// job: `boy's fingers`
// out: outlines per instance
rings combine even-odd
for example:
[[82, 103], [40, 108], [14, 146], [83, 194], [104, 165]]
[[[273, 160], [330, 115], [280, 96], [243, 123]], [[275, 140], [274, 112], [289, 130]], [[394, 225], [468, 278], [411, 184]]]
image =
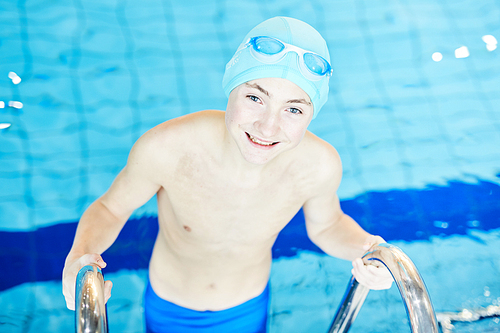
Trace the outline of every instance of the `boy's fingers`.
[[101, 269], [106, 267], [107, 265], [99, 254], [94, 254], [87, 254], [81, 257], [81, 262], [82, 266], [84, 266], [90, 264], [95, 264], [101, 268]]
[[392, 276], [386, 267], [377, 267], [373, 265], [365, 265], [359, 257], [352, 262], [353, 266], [352, 273], [358, 282], [363, 285], [371, 289], [376, 290], [389, 289], [392, 285], [393, 280]]
[[70, 310], [74, 311], [75, 310], [75, 306], [74, 302], [75, 304], [74, 300], [69, 299], [67, 298], [66, 300], [67, 308]]
[[104, 286], [105, 301], [107, 304], [107, 302], [111, 296], [111, 290], [113, 286], [113, 285], [112, 281], [108, 280], [109, 281], [105, 281]]
[[[82, 267], [89, 265], [95, 265], [102, 269], [106, 267], [107, 265], [99, 254], [93, 253], [95, 254], [86, 254], [82, 256], [73, 262], [67, 263], [63, 271], [63, 294], [65, 298], [67, 307], [71, 310], [75, 310], [75, 288], [76, 278], [78, 273]], [[106, 300], [110, 298], [112, 285], [111, 281], [107, 281], [107, 284], [105, 281], [105, 286], [104, 295]]]

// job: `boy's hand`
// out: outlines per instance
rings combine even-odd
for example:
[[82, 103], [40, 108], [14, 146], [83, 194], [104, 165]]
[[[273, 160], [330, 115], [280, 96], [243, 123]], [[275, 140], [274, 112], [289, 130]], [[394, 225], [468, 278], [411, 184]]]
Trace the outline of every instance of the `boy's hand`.
[[[352, 273], [358, 282], [370, 289], [375, 290], [381, 290], [388, 289], [392, 286], [393, 278], [388, 269], [382, 264], [374, 261], [373, 264], [365, 265], [361, 258], [357, 258], [352, 262], [353, 266]], [[370, 235], [367, 239], [363, 247], [366, 252], [373, 246], [381, 243], [385, 243], [385, 240], [379, 236]], [[375, 264], [381, 264], [378, 266]]]
[[[63, 294], [65, 298], [67, 307], [71, 310], [75, 310], [75, 294], [76, 280], [78, 273], [80, 269], [87, 265], [94, 264], [98, 266], [102, 269], [107, 265], [99, 254], [86, 254], [76, 259], [70, 260], [67, 259], [63, 272], [63, 277], [62, 281], [63, 285]], [[104, 286], [104, 292], [105, 302], [107, 302], [111, 295], [112, 281], [105, 281]]]

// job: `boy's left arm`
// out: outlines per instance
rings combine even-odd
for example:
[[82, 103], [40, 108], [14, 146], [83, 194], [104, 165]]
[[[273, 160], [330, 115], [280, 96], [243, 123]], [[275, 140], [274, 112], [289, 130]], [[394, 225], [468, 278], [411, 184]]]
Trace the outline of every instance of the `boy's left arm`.
[[[311, 198], [305, 202], [303, 209], [305, 217], [307, 232], [310, 239], [314, 243], [326, 253], [332, 256], [352, 261], [353, 266], [352, 273], [359, 283], [371, 289], [379, 290], [391, 288], [393, 277], [385, 266], [365, 265], [361, 258], [365, 252], [369, 250], [372, 246], [386, 242], [382, 237], [369, 234], [364, 230], [349, 216], [343, 213], [341, 209], [339, 199], [336, 193], [341, 177], [338, 172], [333, 172], [321, 182], [318, 188], [317, 196]], [[341, 165], [337, 168], [341, 170]]]

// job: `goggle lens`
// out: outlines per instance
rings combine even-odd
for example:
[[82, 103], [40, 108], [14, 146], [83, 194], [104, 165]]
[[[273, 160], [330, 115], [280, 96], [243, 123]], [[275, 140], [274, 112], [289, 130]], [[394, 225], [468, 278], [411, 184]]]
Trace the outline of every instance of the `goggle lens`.
[[[319, 76], [331, 75], [331, 67], [327, 60], [317, 54], [309, 52], [298, 47], [284, 43], [277, 39], [270, 37], [260, 36], [251, 38], [247, 44], [250, 45], [255, 52], [254, 55], [259, 61], [266, 63], [272, 63], [280, 61], [286, 53], [294, 51], [299, 57], [299, 62], [301, 63], [301, 67], [306, 67], [309, 72], [314, 75]], [[313, 80], [317, 80], [321, 78], [306, 76]]]
[[329, 71], [330, 66], [326, 61], [326, 60], [319, 56], [311, 53], [305, 53], [303, 57], [305, 63], [309, 70], [315, 74], [322, 76], [323, 75], [327, 74]]
[[273, 55], [277, 54], [281, 52], [285, 49], [285, 45], [282, 44], [282, 43], [275, 39], [266, 37], [259, 37], [253, 39], [253, 46], [255, 50], [265, 55]]

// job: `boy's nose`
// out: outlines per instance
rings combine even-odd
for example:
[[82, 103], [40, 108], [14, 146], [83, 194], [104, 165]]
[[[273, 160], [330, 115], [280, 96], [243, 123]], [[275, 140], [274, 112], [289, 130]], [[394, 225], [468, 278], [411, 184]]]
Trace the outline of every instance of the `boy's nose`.
[[275, 137], [279, 132], [280, 127], [279, 114], [272, 112], [266, 112], [255, 122], [255, 126], [258, 131], [263, 135], [262, 139], [271, 139]]

